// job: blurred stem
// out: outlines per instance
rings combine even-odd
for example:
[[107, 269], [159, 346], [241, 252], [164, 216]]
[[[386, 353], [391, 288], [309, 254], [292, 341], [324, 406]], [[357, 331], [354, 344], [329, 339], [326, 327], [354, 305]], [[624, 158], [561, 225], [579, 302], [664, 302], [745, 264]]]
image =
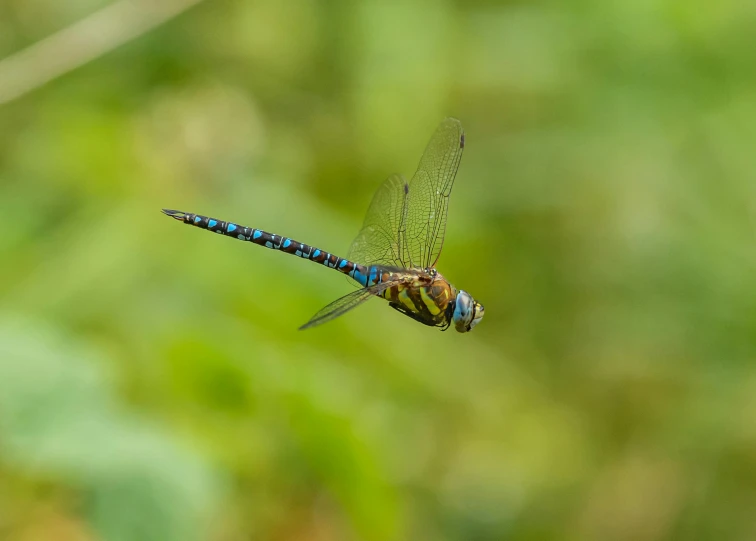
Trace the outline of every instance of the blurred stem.
[[78, 22], [0, 61], [0, 105], [16, 99], [136, 38], [185, 11], [204, 0], [119, 0]]

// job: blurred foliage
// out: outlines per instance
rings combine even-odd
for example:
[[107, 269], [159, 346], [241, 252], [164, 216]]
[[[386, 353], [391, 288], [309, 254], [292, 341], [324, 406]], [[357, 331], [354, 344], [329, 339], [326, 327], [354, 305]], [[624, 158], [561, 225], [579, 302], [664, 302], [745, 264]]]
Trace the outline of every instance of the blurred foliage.
[[[160, 27], [0, 108], [0, 538], [10, 540], [300, 540], [753, 539], [756, 535], [756, 294], [752, 274], [756, 268], [756, 47], [756, 3], [742, 2], [600, 0], [544, 1], [207, 0]], [[326, 303], [350, 290], [344, 279], [313, 264], [182, 227], [159, 214], [161, 206], [197, 212], [280, 233], [343, 255], [375, 189], [391, 171], [411, 174], [433, 129], [445, 115], [462, 119], [468, 142], [453, 196], [441, 272], [486, 304], [486, 319], [469, 336], [442, 332], [413, 323], [377, 300], [323, 327], [300, 333], [295, 329]], [[0, 4], [0, 59], [106, 6], [106, 0], [6, 0]]]

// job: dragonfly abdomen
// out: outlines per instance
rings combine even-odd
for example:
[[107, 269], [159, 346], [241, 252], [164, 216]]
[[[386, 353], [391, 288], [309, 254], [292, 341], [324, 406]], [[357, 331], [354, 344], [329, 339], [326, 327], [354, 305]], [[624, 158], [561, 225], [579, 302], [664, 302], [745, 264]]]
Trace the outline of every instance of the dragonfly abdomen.
[[297, 256], [329, 267], [349, 276], [364, 286], [367, 282], [369, 277], [369, 269], [364, 266], [287, 237], [217, 219], [196, 214], [173, 210], [163, 209], [165, 214], [186, 224], [234, 238]]

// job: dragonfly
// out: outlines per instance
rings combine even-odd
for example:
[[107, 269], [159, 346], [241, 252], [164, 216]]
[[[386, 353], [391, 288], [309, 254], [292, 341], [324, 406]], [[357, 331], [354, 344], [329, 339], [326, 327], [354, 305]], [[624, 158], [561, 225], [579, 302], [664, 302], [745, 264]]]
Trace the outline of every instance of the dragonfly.
[[459, 332], [470, 332], [484, 317], [484, 306], [463, 290], [457, 290], [435, 267], [443, 248], [450, 195], [465, 145], [465, 135], [460, 121], [450, 117], [442, 121], [434, 133], [423, 154], [416, 172], [408, 183], [400, 174], [391, 174], [376, 191], [361, 228], [344, 258], [290, 238], [202, 215], [163, 208], [163, 213], [186, 224], [309, 260], [347, 275], [359, 288], [325, 306], [299, 329], [306, 329], [333, 320], [374, 297], [382, 297], [394, 309], [422, 324], [446, 330], [452, 325]]

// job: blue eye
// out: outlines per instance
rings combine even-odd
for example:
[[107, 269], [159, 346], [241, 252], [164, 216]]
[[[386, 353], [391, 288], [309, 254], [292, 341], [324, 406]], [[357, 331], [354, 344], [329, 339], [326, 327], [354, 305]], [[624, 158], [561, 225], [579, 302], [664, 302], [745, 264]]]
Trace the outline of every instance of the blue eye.
[[473, 316], [474, 299], [469, 294], [464, 291], [460, 291], [456, 297], [455, 306], [452, 318], [455, 325], [456, 330], [460, 332], [465, 332], [469, 331], [469, 326]]

